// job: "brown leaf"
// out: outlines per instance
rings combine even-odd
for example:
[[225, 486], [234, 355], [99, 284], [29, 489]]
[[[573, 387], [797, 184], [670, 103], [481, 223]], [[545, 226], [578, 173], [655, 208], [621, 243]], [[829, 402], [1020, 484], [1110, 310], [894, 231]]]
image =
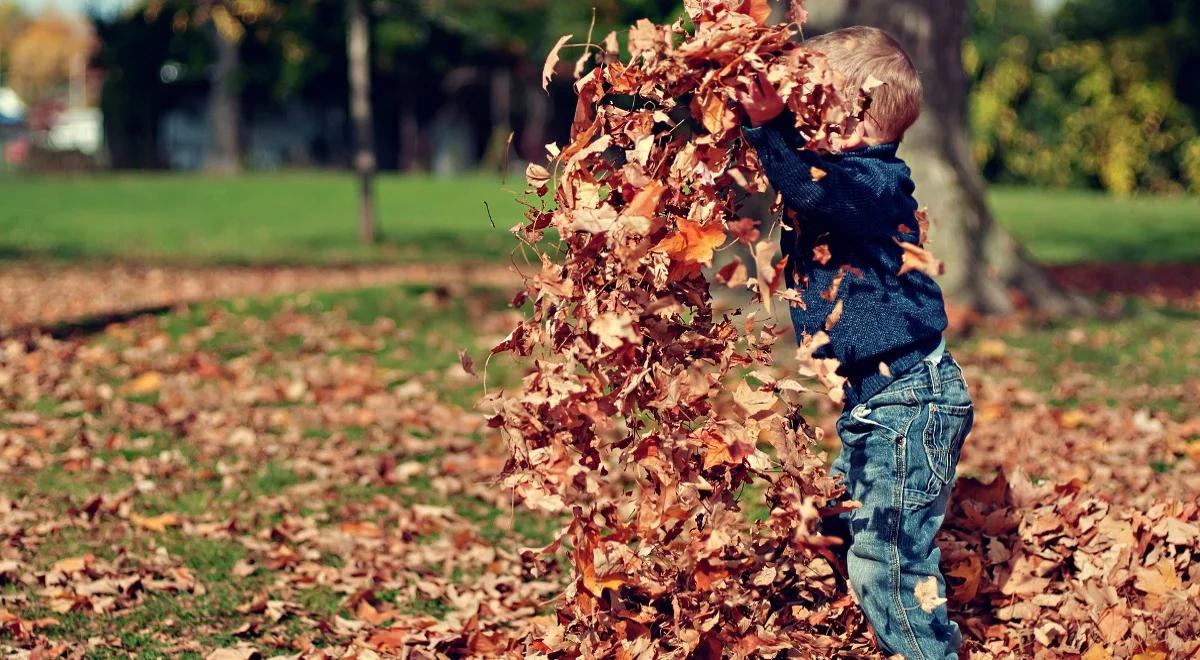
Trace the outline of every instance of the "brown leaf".
[[938, 596], [938, 583], [936, 578], [932, 575], [924, 580], [918, 581], [915, 587], [915, 595], [922, 611], [930, 613], [947, 602], [945, 598]]
[[474, 367], [474, 363], [471, 357], [465, 349], [459, 349], [459, 361], [464, 371], [471, 376], [477, 376]]
[[928, 251], [911, 243], [897, 240], [897, 244], [903, 249], [902, 264], [898, 274], [902, 275], [914, 271], [920, 271], [932, 277], [940, 276], [944, 271], [944, 264], [938, 260]]
[[548, 54], [544, 63], [542, 74], [542, 84], [543, 90], [548, 91], [548, 86], [560, 57], [560, 51], [563, 47], [574, 35], [568, 34], [562, 36], [554, 45]]

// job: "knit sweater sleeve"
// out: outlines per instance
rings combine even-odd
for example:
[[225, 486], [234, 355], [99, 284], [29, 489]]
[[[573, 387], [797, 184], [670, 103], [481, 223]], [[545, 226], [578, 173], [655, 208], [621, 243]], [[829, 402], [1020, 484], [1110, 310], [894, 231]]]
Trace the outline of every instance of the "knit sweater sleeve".
[[833, 220], [832, 227], [848, 234], [860, 235], [879, 231], [876, 219], [881, 210], [898, 203], [897, 189], [894, 180], [857, 159], [826, 158], [814, 151], [803, 148], [803, 141], [788, 120], [787, 114], [759, 127], [744, 126], [744, 135], [755, 148], [769, 181], [782, 196], [786, 204], [802, 214]]

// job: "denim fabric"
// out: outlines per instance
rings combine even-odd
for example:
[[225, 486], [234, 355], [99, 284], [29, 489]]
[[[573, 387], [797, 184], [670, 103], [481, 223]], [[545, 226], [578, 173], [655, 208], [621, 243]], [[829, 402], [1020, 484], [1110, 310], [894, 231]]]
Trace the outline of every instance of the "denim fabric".
[[963, 442], [973, 423], [973, 408], [960, 367], [949, 352], [925, 358], [873, 396], [841, 413], [837, 426], [843, 447], [831, 470], [844, 478], [848, 498], [862, 503], [862, 507], [829, 519], [827, 533], [841, 535], [849, 544], [847, 560], [848, 579], [881, 647], [889, 653], [898, 653], [911, 660], [956, 658], [961, 639], [957, 624], [950, 620], [943, 604], [929, 614], [920, 608], [915, 593], [916, 585], [934, 576], [940, 597], [945, 595], [945, 582], [939, 568], [940, 552], [933, 539], [943, 522]]

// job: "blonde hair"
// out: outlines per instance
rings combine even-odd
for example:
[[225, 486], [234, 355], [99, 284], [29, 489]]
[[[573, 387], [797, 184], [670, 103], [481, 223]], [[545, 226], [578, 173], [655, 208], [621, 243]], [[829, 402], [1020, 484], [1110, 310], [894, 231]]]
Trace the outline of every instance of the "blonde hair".
[[897, 41], [883, 30], [866, 26], [854, 26], [815, 37], [804, 42], [804, 48], [823, 54], [834, 71], [844, 78], [847, 90], [858, 90], [873, 77], [884, 84], [870, 91], [871, 101], [867, 114], [868, 121], [876, 127], [885, 141], [898, 141], [921, 114], [923, 93], [919, 74], [912, 60]]

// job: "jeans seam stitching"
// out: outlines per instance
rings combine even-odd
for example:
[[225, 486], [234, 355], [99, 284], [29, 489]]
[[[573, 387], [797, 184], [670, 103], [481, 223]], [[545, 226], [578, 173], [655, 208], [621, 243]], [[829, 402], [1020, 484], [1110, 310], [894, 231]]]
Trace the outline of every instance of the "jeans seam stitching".
[[943, 487], [945, 483], [944, 475], [938, 475], [939, 465], [936, 465], [936, 457], [932, 454], [937, 453], [931, 446], [936, 436], [942, 432], [936, 417], [940, 407], [935, 403], [929, 405], [929, 415], [923, 435], [922, 442], [926, 455], [926, 461], [930, 468], [931, 475], [926, 487], [926, 492], [932, 495], [935, 485], [940, 481]]
[[901, 564], [899, 548], [899, 543], [904, 512], [904, 494], [907, 471], [906, 448], [908, 431], [911, 430], [912, 420], [910, 421], [905, 434], [905, 442], [897, 444], [896, 456], [899, 478], [893, 497], [896, 515], [893, 521], [890, 547], [893, 559], [891, 563], [892, 575], [891, 594], [906, 640], [916, 653], [916, 660], [925, 660], [925, 656], [916, 639], [916, 635], [903, 604]]

